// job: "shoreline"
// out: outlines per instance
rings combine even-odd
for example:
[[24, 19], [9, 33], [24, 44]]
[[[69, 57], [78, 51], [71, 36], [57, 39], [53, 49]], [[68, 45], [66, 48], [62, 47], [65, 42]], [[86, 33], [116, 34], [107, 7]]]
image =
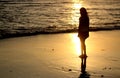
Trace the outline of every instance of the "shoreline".
[[[0, 77], [5, 78], [54, 78], [81, 78], [81, 76], [84, 76], [81, 72], [81, 65], [83, 69], [85, 65], [79, 57], [78, 57], [80, 53], [79, 54], [80, 49], [78, 49], [79, 47], [79, 39], [77, 42], [78, 36], [77, 38], [77, 33], [66, 33], [64, 34], [55, 34], [31, 36], [16, 38], [12, 38], [8, 39], [0, 40], [0, 70]], [[120, 52], [119, 46], [120, 42], [120, 31], [102, 31], [98, 32], [90, 32], [90, 37], [86, 40], [87, 54], [88, 56], [86, 60], [86, 72], [87, 72], [85, 76], [92, 78], [102, 78], [100, 77], [109, 78], [119, 78], [120, 66], [119, 67], [120, 61], [120, 56], [119, 58]]]
[[[66, 28], [60, 29], [58, 28], [53, 26], [53, 27], [50, 26], [45, 28], [39, 27], [20, 27], [6, 28], [1, 28], [0, 31], [0, 39], [2, 39], [16, 37], [29, 36], [43, 34], [53, 34], [66, 33], [70, 33], [77, 32], [78, 29], [77, 28], [65, 29]], [[104, 31], [119, 30], [120, 30], [120, 26], [116, 26], [112, 27], [91, 27], [89, 28], [90, 32]]]

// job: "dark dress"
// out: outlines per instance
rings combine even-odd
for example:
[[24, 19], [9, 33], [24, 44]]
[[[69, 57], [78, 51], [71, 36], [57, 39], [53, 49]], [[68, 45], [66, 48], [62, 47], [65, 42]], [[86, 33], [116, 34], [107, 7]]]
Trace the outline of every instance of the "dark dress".
[[85, 39], [89, 37], [89, 17], [87, 16], [81, 16], [79, 19], [79, 26], [78, 33], [78, 37], [80, 37], [80, 39]]

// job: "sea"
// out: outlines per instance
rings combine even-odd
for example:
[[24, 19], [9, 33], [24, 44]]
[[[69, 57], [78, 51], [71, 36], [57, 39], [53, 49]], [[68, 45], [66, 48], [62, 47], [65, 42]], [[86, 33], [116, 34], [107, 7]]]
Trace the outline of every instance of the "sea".
[[120, 0], [0, 0], [0, 28], [6, 28], [6, 27], [10, 28], [17, 27], [32, 27], [51, 28], [55, 28], [59, 30], [65, 30], [67, 31], [69, 29], [77, 29], [78, 27], [79, 19], [80, 15], [79, 10], [81, 7], [85, 7], [87, 10], [90, 20], [90, 27], [100, 27], [104, 28], [105, 27], [109, 28], [113, 27], [120, 27]]

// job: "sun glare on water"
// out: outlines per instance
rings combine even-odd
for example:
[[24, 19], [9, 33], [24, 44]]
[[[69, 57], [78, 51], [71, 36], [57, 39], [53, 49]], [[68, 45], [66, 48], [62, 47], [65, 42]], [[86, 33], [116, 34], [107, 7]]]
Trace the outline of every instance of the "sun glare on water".
[[79, 9], [83, 6], [81, 4], [77, 3], [76, 3], [72, 6], [76, 9]]
[[71, 19], [70, 23], [75, 26], [78, 26], [79, 18], [80, 14], [79, 10], [82, 6], [83, 5], [79, 2], [74, 2], [72, 5], [72, 9], [74, 10], [71, 10], [72, 15], [71, 13]]
[[[73, 5], [74, 10], [73, 19], [75, 24], [78, 24], [79, 19], [78, 21], [79, 16], [80, 15], [76, 13], [79, 13], [79, 10], [82, 6], [81, 2], [80, 4], [78, 0], [74, 0], [75, 3]], [[81, 55], [81, 48], [80, 41], [77, 35], [78, 34], [72, 34], [72, 40], [74, 44], [76, 52], [78, 56]]]
[[80, 41], [77, 35], [78, 34], [72, 34], [71, 37], [73, 44], [75, 48], [76, 53], [78, 56], [81, 55], [81, 48]]

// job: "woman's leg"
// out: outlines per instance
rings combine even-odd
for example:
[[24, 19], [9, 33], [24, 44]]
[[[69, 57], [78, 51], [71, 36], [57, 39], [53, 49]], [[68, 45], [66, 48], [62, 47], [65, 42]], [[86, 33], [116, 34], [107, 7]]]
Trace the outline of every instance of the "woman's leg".
[[84, 41], [81, 37], [80, 42], [81, 40], [81, 55], [84, 55]]
[[83, 42], [84, 42], [83, 46], [84, 44], [84, 55], [86, 55], [86, 49], [85, 40], [85, 38]]
[[81, 39], [81, 49], [82, 55], [86, 55], [86, 50], [85, 39]]
[[83, 55], [83, 53], [82, 42], [81, 37], [80, 39], [81, 47], [80, 45], [81, 51], [81, 55]]

